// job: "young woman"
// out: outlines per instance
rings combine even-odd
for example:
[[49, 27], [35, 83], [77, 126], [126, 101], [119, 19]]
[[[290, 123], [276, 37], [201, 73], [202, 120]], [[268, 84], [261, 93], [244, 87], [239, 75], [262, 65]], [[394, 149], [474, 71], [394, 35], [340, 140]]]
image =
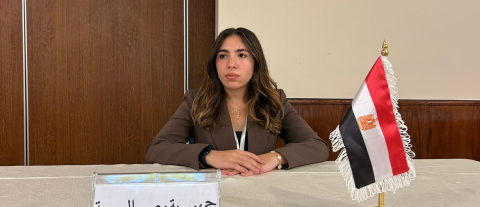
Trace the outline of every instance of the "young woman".
[[[146, 163], [155, 163], [187, 166], [195, 169], [211, 167], [222, 169], [223, 175], [237, 175], [248, 176], [268, 172], [276, 168], [281, 169], [288, 169], [303, 165], [325, 161], [328, 157], [328, 145], [306, 123], [289, 103], [283, 90], [277, 88], [276, 82], [270, 77], [261, 45], [254, 33], [244, 28], [230, 28], [221, 32], [215, 42], [207, 67], [207, 73], [203, 84], [199, 90], [190, 90], [186, 92], [183, 102], [174, 114], [146, 149]], [[278, 136], [286, 142], [286, 146], [274, 150]], [[195, 144], [185, 144], [193, 136]]]

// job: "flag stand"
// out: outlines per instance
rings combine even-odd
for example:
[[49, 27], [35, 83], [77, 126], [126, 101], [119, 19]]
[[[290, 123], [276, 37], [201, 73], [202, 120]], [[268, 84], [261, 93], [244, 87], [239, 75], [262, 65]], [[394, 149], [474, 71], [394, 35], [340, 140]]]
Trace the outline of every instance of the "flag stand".
[[384, 194], [383, 192], [379, 194], [378, 195], [378, 206], [374, 206], [377, 207], [384, 207]]

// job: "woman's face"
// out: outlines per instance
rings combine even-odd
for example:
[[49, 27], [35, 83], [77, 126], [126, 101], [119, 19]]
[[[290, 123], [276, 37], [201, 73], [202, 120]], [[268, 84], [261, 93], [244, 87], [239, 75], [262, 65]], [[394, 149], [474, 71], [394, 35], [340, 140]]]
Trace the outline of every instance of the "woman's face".
[[241, 39], [238, 35], [233, 35], [226, 38], [217, 53], [216, 60], [216, 65], [217, 71], [219, 78], [223, 85], [225, 90], [235, 91], [236, 90], [244, 90], [247, 86], [253, 75], [254, 67], [254, 58], [243, 43]]

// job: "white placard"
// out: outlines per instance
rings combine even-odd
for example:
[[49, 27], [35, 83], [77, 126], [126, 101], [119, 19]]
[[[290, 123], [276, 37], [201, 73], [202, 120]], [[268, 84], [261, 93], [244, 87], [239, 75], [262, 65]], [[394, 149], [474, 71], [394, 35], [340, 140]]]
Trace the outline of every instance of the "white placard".
[[92, 194], [92, 207], [189, 207], [215, 207], [220, 206], [220, 185], [221, 173], [217, 170], [216, 172], [162, 173], [136, 174], [94, 174]]

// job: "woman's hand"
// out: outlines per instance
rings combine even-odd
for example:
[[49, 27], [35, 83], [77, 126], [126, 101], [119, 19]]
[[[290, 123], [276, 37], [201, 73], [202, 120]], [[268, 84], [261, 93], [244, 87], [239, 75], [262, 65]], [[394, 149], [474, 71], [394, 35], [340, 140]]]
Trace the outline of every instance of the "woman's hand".
[[259, 173], [256, 173], [252, 171], [243, 172], [245, 171], [239, 171], [235, 169], [230, 168], [222, 169], [222, 174], [232, 176], [236, 175], [247, 176], [269, 172], [271, 171], [278, 166], [279, 162], [279, 161], [276, 154], [272, 153], [267, 153], [257, 156], [261, 159], [266, 161], [266, 163], [262, 165], [263, 171]]
[[[260, 157], [260, 158], [266, 161], [266, 164], [263, 165], [264, 172], [269, 172], [276, 168], [280, 163], [279, 159], [277, 158], [277, 154], [275, 153], [266, 153], [258, 156]], [[283, 160], [285, 159], [283, 158], [282, 158]]]
[[231, 169], [237, 171], [239, 173], [245, 173], [249, 172], [256, 173], [261, 173], [264, 171], [262, 166], [266, 162], [258, 156], [250, 152], [245, 151], [237, 149], [233, 150], [222, 151], [212, 150], [206, 157], [206, 162], [213, 167], [220, 169]]

